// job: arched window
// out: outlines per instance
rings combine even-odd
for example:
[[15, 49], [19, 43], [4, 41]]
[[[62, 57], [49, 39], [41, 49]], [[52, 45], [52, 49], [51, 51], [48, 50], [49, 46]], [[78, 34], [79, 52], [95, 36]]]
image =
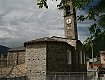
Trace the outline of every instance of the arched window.
[[67, 51], [68, 57], [67, 55], [68, 59], [68, 64], [72, 64], [72, 57], [71, 52], [72, 51], [68, 50]]
[[66, 6], [66, 16], [70, 16], [71, 15], [71, 11], [70, 6]]
[[86, 56], [84, 52], [84, 64], [86, 64]]
[[81, 50], [80, 53], [80, 64], [83, 64], [83, 54]]

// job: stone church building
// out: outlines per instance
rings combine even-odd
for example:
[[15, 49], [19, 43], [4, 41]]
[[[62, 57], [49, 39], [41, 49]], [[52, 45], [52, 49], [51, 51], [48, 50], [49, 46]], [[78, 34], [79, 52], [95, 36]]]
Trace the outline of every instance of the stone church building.
[[[78, 38], [77, 30], [76, 15], [75, 10], [72, 5], [72, 2], [70, 1], [68, 1], [68, 6], [65, 7], [64, 12], [64, 24], [65, 38], [53, 36], [54, 37], [46, 37], [33, 40], [25, 42], [24, 45], [24, 47], [14, 49], [10, 49], [8, 52], [6, 63], [6, 67], [1, 67], [0, 69], [1, 73], [0, 77], [11, 78], [16, 77], [27, 76], [27, 80], [50, 80], [50, 76], [47, 75], [51, 75], [53, 73], [57, 73], [62, 74], [60, 73], [78, 72], [86, 72], [86, 57], [84, 49], [82, 44]], [[26, 78], [23, 79], [26, 80]]]
[[26, 42], [25, 41], [26, 53], [26, 63], [27, 67], [26, 69], [28, 77], [31, 80], [36, 80], [34, 79], [38, 78], [38, 80], [43, 80], [43, 75], [50, 75], [50, 73], [55, 72], [86, 72], [86, 67], [85, 56], [83, 48], [81, 42], [78, 40], [72, 40], [65, 38], [57, 37], [53, 36], [55, 37], [49, 37], [51, 38], [47, 37], [38, 39]]

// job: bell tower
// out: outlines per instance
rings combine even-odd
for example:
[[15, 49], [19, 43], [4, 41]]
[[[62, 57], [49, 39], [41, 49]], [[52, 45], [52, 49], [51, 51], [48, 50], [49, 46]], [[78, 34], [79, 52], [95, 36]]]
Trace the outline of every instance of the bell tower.
[[64, 25], [65, 37], [69, 39], [78, 39], [77, 31], [77, 27], [76, 16], [75, 8], [73, 8], [72, 1], [73, 0], [67, 0], [67, 5], [64, 10]]

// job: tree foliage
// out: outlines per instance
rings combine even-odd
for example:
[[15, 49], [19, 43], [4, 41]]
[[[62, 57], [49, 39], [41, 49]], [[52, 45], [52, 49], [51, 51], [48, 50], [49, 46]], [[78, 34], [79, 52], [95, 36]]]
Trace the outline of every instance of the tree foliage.
[[[77, 16], [77, 19], [81, 21], [84, 21], [88, 19], [93, 21], [91, 22], [95, 21], [94, 22], [89, 28], [90, 33], [91, 37], [90, 35], [84, 42], [84, 45], [86, 49], [86, 54], [87, 52], [90, 58], [91, 56], [91, 49], [92, 49], [91, 47], [95, 48], [94, 49], [94, 55], [95, 57], [100, 50], [105, 50], [105, 5], [104, 7], [105, 3], [105, 0], [72, 0], [73, 4], [73, 7], [77, 9], [78, 9], [82, 10], [81, 9], [87, 12], [89, 14], [85, 15], [81, 14], [80, 16]], [[68, 0], [61, 0], [59, 4], [57, 5], [58, 9], [65, 9], [65, 6], [69, 5], [67, 3]], [[37, 6], [38, 4], [39, 6], [39, 8], [45, 7], [48, 8], [47, 1], [48, 0], [38, 0]]]
[[[105, 10], [104, 3], [105, 5], [105, 0], [99, 0], [99, 2], [95, 5], [89, 8], [88, 13], [89, 14], [85, 17], [83, 17], [83, 18], [91, 20], [94, 20], [94, 23], [89, 27], [89, 31], [91, 35], [91, 36], [87, 38], [84, 42], [84, 45], [86, 49], [86, 51], [90, 58], [91, 56], [91, 50], [93, 46], [94, 53], [94, 57], [96, 57], [98, 55], [99, 51], [104, 50], [105, 50]], [[90, 45], [93, 44], [92, 46]]]

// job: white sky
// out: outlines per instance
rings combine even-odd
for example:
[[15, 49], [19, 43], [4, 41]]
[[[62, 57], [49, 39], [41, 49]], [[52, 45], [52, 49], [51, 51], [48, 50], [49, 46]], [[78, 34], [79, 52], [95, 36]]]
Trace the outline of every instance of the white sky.
[[[61, 11], [57, 10], [56, 5], [59, 3], [55, 1], [49, 0], [48, 1], [49, 5], [49, 9], [39, 9], [37, 5], [36, 4], [36, 0], [0, 0], [0, 44], [5, 45], [11, 47], [15, 47], [22, 46], [25, 41], [32, 40], [38, 38], [52, 36], [60, 36], [64, 37], [64, 29], [63, 31], [64, 26], [63, 21], [63, 11]], [[88, 31], [89, 21], [85, 22], [78, 22], [78, 29], [79, 39], [82, 41], [84, 41], [86, 37], [87, 37], [89, 32]], [[86, 14], [82, 11], [78, 11], [77, 15], [78, 14], [82, 13]]]

